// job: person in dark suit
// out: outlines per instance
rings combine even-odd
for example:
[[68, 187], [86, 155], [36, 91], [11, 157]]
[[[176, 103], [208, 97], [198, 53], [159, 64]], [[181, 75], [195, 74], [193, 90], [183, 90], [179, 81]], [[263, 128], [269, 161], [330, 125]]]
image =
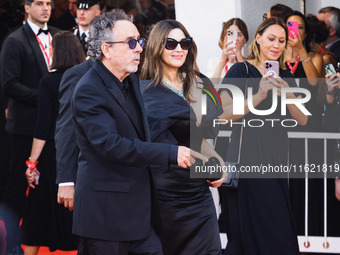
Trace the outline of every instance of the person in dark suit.
[[4, 42], [0, 60], [1, 72], [1, 84], [4, 91], [4, 95], [8, 98], [8, 116], [6, 126], [6, 130], [10, 135], [10, 171], [4, 196], [4, 202], [14, 211], [16, 219], [15, 224], [17, 226], [10, 227], [6, 225], [8, 229], [7, 236], [7, 251], [14, 249], [20, 250], [19, 243], [19, 235], [18, 230], [20, 218], [23, 214], [25, 202], [25, 194], [27, 186], [25, 175], [26, 168], [25, 161], [30, 153], [37, 113], [38, 85], [41, 77], [48, 73], [51, 60], [51, 45], [52, 37], [58, 30], [52, 27], [47, 27], [46, 23], [49, 19], [51, 11], [51, 0], [25, 0], [25, 10], [28, 15], [27, 23], [7, 37]]
[[74, 127], [72, 121], [71, 107], [70, 107], [72, 95], [75, 87], [77, 83], [94, 64], [94, 60], [90, 58], [87, 61], [71, 68], [65, 72], [62, 78], [59, 89], [59, 103], [60, 103], [58, 119], [57, 119], [55, 135], [57, 170], [57, 177], [56, 182], [58, 185], [58, 203], [62, 204], [71, 211], [73, 210], [74, 192], [74, 187], [76, 180], [79, 149], [77, 143], [76, 143]]
[[157, 143], [151, 143], [149, 131], [137, 77], [133, 72], [137, 71], [144, 41], [139, 35], [137, 28], [132, 24], [132, 17], [128, 17], [121, 9], [103, 14], [93, 19], [93, 28], [90, 33], [88, 54], [96, 61], [92, 67], [77, 84], [72, 97], [71, 106], [76, 137], [80, 152], [78, 163], [77, 182], [75, 188], [73, 233], [80, 237], [79, 254], [163, 254], [160, 242], [151, 223], [152, 219], [151, 215], [158, 212], [152, 210], [152, 179], [150, 168], [168, 168], [172, 164], [177, 164], [182, 167], [190, 166], [195, 161], [189, 156], [198, 157], [206, 161], [205, 157], [183, 146]]
[[339, 9], [335, 7], [325, 7], [321, 9], [320, 9], [318, 14], [317, 17], [319, 20], [324, 21], [329, 28], [329, 33], [328, 38], [325, 43], [327, 49], [331, 52], [336, 56], [338, 62], [340, 62], [340, 9]]
[[78, 25], [74, 30], [74, 34], [77, 36], [81, 43], [84, 50], [85, 55], [87, 55], [87, 44], [89, 36], [89, 26], [94, 17], [100, 15], [101, 11], [100, 10], [99, 0], [77, 0], [77, 10], [76, 12], [78, 21]]

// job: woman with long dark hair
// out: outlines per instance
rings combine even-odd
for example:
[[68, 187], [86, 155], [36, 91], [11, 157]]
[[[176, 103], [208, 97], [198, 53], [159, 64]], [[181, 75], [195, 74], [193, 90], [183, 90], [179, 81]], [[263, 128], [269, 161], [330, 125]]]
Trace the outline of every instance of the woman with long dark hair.
[[85, 56], [80, 43], [76, 36], [72, 33], [67, 31], [61, 31], [54, 36], [52, 42], [52, 59], [51, 72], [42, 77], [39, 85], [38, 106], [38, 115], [31, 153], [29, 158], [26, 162], [27, 166], [26, 175], [28, 183], [31, 188], [28, 197], [28, 205], [23, 220], [22, 226], [24, 234], [24, 239], [23, 243], [27, 245], [25, 250], [25, 254], [30, 255], [37, 255], [40, 246], [47, 246], [52, 251], [59, 249], [62, 250], [77, 250], [77, 241], [76, 237], [72, 235], [72, 213], [65, 208], [57, 203], [56, 166], [56, 156], [54, 138], [55, 127], [59, 109], [59, 86], [63, 73], [69, 68], [85, 61]]
[[[151, 134], [152, 141], [157, 142], [188, 146], [192, 149], [200, 152], [210, 159], [214, 158], [219, 165], [223, 165], [223, 160], [208, 143], [206, 139], [216, 137], [218, 129], [212, 129], [212, 119], [217, 118], [221, 109], [216, 107], [211, 99], [207, 99], [207, 115], [202, 115], [201, 106], [202, 89], [211, 89], [198, 83], [199, 70], [196, 64], [197, 46], [184, 26], [176, 20], [165, 20], [156, 24], [150, 34], [145, 54], [145, 61], [142, 68], [141, 79], [149, 79], [144, 83], [149, 84], [143, 92], [143, 97]], [[203, 178], [191, 178], [190, 169], [181, 169], [173, 165], [170, 170], [154, 169], [153, 174], [162, 225], [162, 232], [160, 236], [164, 254], [169, 255], [185, 255], [189, 254], [220, 255], [221, 249], [217, 219], [214, 204], [207, 180]], [[226, 179], [219, 179], [209, 184], [214, 187], [218, 186]]]
[[[233, 125], [231, 141], [228, 147], [227, 161], [236, 162], [240, 152], [240, 164], [244, 169], [265, 166], [277, 167], [288, 165], [288, 142], [287, 129], [278, 123], [287, 117], [281, 115], [281, 89], [296, 85], [288, 83], [282, 79], [292, 77], [285, 67], [285, 58], [284, 54], [288, 38], [287, 28], [280, 18], [274, 17], [264, 21], [257, 29], [255, 37], [250, 46], [248, 61], [241, 63], [237, 63], [230, 69], [225, 78], [227, 82], [235, 85], [245, 93], [246, 97], [244, 101], [244, 115], [233, 115], [233, 99], [228, 90], [222, 90], [221, 95], [224, 113], [219, 117], [227, 120], [240, 122], [243, 117], [245, 124], [254, 119], [263, 121], [264, 125], [260, 127], [254, 127], [247, 123], [241, 131], [240, 125]], [[285, 255], [299, 254], [298, 244], [292, 217], [289, 198], [287, 175], [270, 175], [265, 177], [256, 175], [246, 176], [241, 172], [237, 189], [228, 191], [224, 198], [222, 212], [225, 218], [228, 239], [228, 243], [224, 254], [233, 255], [261, 255], [270, 254]], [[298, 124], [305, 125], [308, 118], [294, 105], [288, 105], [286, 110]], [[251, 97], [253, 107], [260, 111], [270, 109], [277, 92], [278, 106], [275, 111], [265, 116], [255, 114], [247, 107]], [[273, 77], [272, 73], [265, 74], [265, 61], [277, 61], [280, 67], [278, 77]], [[295, 99], [295, 95], [291, 92], [286, 94], [286, 98]], [[273, 119], [278, 120], [274, 126], [265, 119]], [[252, 88], [252, 95], [247, 95], [246, 88]], [[241, 149], [239, 153], [239, 144], [241, 143]]]

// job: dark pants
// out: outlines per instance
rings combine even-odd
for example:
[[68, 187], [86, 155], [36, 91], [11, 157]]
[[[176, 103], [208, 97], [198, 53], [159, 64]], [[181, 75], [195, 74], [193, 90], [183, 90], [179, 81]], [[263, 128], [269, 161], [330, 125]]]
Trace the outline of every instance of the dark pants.
[[7, 233], [7, 248], [10, 249], [19, 244], [20, 244], [20, 237], [19, 226], [20, 220], [24, 213], [25, 204], [26, 200], [26, 191], [28, 186], [26, 177], [25, 176], [25, 172], [27, 168], [25, 162], [30, 155], [32, 144], [33, 136], [10, 135], [10, 146], [9, 150], [10, 156], [10, 167], [8, 176], [7, 183], [4, 195], [4, 203], [8, 208], [8, 213], [4, 215], [4, 219], [6, 227]]
[[78, 255], [140, 255], [163, 255], [161, 244], [159, 239], [154, 230], [150, 228], [151, 229], [148, 235], [145, 239], [133, 241], [116, 242], [114, 241], [106, 241], [88, 238], [84, 238], [80, 237], [79, 247], [78, 251]]

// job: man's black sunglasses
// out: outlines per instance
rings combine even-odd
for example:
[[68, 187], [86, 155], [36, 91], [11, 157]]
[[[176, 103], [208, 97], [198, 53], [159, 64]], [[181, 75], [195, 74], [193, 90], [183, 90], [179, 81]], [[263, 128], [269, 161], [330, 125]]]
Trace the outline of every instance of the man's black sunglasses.
[[179, 42], [172, 38], [166, 38], [164, 39], [165, 43], [165, 48], [169, 50], [173, 50], [176, 49], [176, 48], [179, 43], [182, 49], [183, 50], [187, 50], [191, 47], [192, 43], [192, 37], [186, 37], [188, 38], [181, 39], [180, 42]]
[[141, 38], [137, 40], [136, 39], [132, 39], [124, 41], [109, 42], [105, 42], [108, 44], [121, 43], [128, 43], [130, 49], [135, 49], [137, 45], [137, 41], [143, 49], [144, 45], [145, 46], [146, 39], [145, 38]]

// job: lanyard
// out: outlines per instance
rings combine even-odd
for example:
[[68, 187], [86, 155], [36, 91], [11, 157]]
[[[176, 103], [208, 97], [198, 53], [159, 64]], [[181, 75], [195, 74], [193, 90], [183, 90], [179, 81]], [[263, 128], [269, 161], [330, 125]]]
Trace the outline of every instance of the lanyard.
[[51, 37], [50, 33], [48, 33], [49, 45], [49, 54], [47, 54], [46, 50], [39, 37], [36, 35], [37, 40], [41, 49], [42, 50], [45, 57], [48, 65], [48, 70], [50, 66], [51, 51], [52, 49], [51, 41]]
[[225, 74], [227, 74], [228, 70], [228, 61], [226, 61], [225, 64]]
[[325, 49], [325, 48], [324, 44], [320, 49], [318, 53], [321, 54], [322, 54]]
[[298, 56], [295, 62], [294, 67], [292, 67], [290, 63], [287, 61], [286, 60], [287, 65], [289, 68], [293, 76], [294, 76], [295, 73], [298, 66], [298, 65], [300, 58], [299, 56]]

